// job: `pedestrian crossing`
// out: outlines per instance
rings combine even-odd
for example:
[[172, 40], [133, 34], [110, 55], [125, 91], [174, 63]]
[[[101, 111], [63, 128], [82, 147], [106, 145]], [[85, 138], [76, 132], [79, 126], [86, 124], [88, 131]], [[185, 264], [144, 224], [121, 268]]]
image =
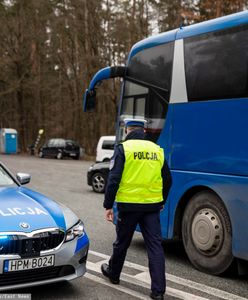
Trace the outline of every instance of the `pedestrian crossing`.
[[[148, 268], [144, 266], [126, 261], [121, 275], [121, 285], [114, 285], [101, 276], [101, 264], [108, 263], [110, 256], [91, 250], [88, 257], [87, 266], [88, 273], [85, 274], [86, 277], [101, 284], [109, 286], [138, 299], [149, 299], [150, 285], [150, 277]], [[166, 273], [167, 282], [166, 299], [202, 300], [210, 299], [239, 300], [247, 300], [247, 299], [225, 291], [186, 279], [170, 274]], [[133, 286], [142, 287], [142, 289], [138, 291], [132, 288]]]

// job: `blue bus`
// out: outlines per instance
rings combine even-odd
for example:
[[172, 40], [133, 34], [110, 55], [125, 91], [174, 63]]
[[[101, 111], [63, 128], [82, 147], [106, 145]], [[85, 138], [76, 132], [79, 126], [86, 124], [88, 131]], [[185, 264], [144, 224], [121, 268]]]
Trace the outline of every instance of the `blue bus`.
[[84, 95], [84, 111], [94, 110], [97, 86], [101, 80], [118, 77], [123, 78], [117, 125], [117, 141], [123, 140], [123, 119], [129, 117], [147, 119], [147, 138], [163, 147], [173, 178], [173, 184], [167, 200], [165, 208], [161, 215], [162, 234], [165, 239], [181, 239], [190, 260], [197, 269], [212, 274], [218, 275], [226, 271], [232, 266], [244, 266], [248, 260], [248, 137], [247, 133], [248, 127], [248, 10], [238, 13], [166, 32], [140, 41], [132, 47], [125, 66], [107, 67], [96, 73]]

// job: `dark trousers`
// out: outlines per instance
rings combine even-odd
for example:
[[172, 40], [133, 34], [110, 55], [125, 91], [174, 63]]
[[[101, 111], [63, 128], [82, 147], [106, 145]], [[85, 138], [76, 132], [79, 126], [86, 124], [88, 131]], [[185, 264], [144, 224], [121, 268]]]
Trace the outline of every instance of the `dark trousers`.
[[116, 240], [113, 244], [113, 253], [110, 259], [109, 264], [112, 277], [118, 279], [120, 275], [125, 259], [127, 251], [132, 239], [137, 224], [139, 224], [145, 243], [148, 255], [149, 265], [149, 270], [151, 278], [151, 289], [153, 293], [164, 293], [166, 288], [165, 279], [165, 258], [162, 243], [160, 220], [160, 211], [155, 212], [119, 212], [117, 221], [116, 230], [117, 236]]

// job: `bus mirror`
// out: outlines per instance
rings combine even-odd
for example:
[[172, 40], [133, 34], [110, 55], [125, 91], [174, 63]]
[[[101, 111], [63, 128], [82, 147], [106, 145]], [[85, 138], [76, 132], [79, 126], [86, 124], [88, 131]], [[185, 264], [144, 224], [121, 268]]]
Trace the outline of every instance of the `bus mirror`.
[[89, 91], [87, 88], [84, 94], [84, 99], [83, 108], [84, 112], [93, 112], [95, 107], [96, 91], [94, 90]]

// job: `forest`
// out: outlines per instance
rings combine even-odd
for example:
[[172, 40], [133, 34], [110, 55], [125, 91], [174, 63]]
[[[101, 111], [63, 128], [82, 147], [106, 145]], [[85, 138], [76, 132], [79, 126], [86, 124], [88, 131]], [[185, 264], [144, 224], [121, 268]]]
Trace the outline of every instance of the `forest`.
[[121, 81], [111, 80], [102, 84], [97, 96], [97, 110], [93, 113], [83, 113], [82, 107], [83, 93], [94, 73], [101, 68], [107, 66], [124, 65], [132, 45], [142, 39], [161, 32], [241, 11], [248, 8], [248, 0], [93, 0], [0, 0], [0, 128], [13, 128], [18, 131], [19, 149], [23, 152], [27, 151], [29, 145], [33, 143], [36, 139], [39, 129], [44, 129], [41, 142], [53, 137], [69, 138], [78, 141], [85, 150], [87, 155], [94, 155], [97, 141], [101, 135], [115, 135], [115, 127], [119, 98]]

